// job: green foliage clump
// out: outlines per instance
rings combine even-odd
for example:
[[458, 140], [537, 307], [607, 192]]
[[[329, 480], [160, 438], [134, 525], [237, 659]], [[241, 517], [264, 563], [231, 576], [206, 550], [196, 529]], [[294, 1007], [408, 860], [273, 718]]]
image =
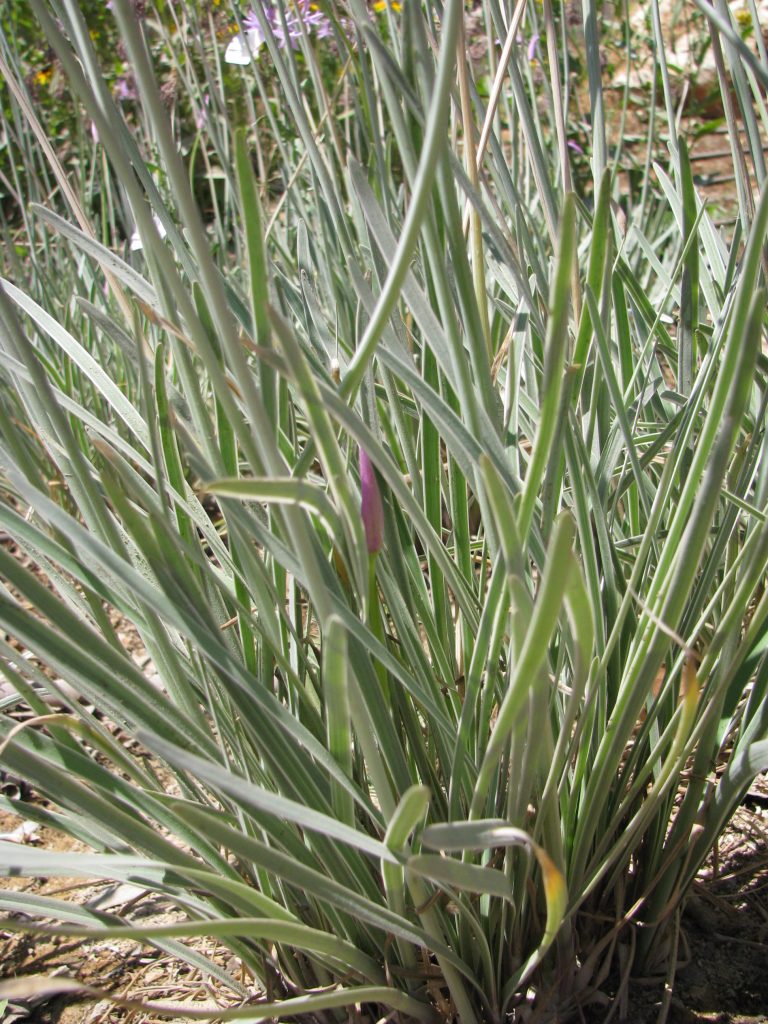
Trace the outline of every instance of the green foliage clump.
[[[216, 1019], [351, 1012], [496, 1023], [531, 1001], [542, 1016], [568, 1013], [603, 989], [621, 932], [635, 929], [634, 969], [663, 966], [690, 883], [756, 774], [768, 766], [766, 377], [764, 259], [768, 206], [759, 144], [737, 169], [738, 220], [723, 232], [697, 190], [664, 68], [661, 20], [654, 19], [661, 105], [649, 122], [644, 173], [628, 191], [622, 132], [607, 113], [596, 4], [586, 4], [583, 26], [545, 3], [508, 12], [487, 0], [469, 29], [463, 4], [279, 3], [256, 12], [160, 2], [141, 11], [126, 0], [98, 12], [98, 38], [80, 4], [30, 0], [80, 130], [73, 165], [49, 145], [29, 93], [29, 70], [40, 54], [4, 36], [4, 126], [15, 147], [18, 222], [6, 221], [8, 278], [0, 283], [0, 527], [29, 559], [0, 550], [0, 666], [9, 685], [0, 716], [0, 761], [50, 802], [26, 805], [24, 813], [87, 844], [88, 855], [0, 845], [0, 872], [108, 878], [142, 884], [185, 912], [180, 924], [149, 927], [128, 911], [110, 917], [49, 898], [0, 890], [4, 925], [92, 937], [131, 936], [205, 968], [227, 998]], [[732, 84], [756, 138], [768, 65], [725, 23]], [[239, 978], [194, 950], [195, 936], [217, 936], [244, 967]], [[580, 45], [585, 94], [570, 91], [568, 38]], [[234, 38], [254, 52], [238, 66], [224, 59]], [[136, 98], [115, 97], [115, 77], [129, 70]], [[124, 639], [129, 627], [145, 654], [138, 666]], [[651, 165], [661, 124], [669, 159]]]

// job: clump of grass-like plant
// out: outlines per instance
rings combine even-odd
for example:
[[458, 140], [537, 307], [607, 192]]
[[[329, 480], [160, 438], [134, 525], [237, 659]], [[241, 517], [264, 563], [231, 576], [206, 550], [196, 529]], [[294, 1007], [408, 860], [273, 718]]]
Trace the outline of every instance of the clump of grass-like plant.
[[[107, 89], [79, 4], [30, 2], [97, 146], [91, 177], [78, 188], [50, 148], [9, 41], [1, 49], [14, 146], [35, 161], [17, 179], [38, 200], [18, 211], [29, 254], [0, 286], [0, 526], [38, 570], [0, 548], [0, 663], [9, 686], [0, 718], [0, 762], [49, 802], [0, 804], [87, 843], [89, 855], [0, 844], [0, 872], [128, 880], [165, 895], [187, 920], [158, 927], [30, 893], [0, 890], [3, 926], [94, 937], [131, 937], [186, 958], [215, 976], [229, 1009], [165, 1008], [167, 1013], [253, 1020], [360, 1008], [422, 1020], [500, 1021], [527, 1001], [543, 1016], [568, 1013], [604, 987], [618, 947], [631, 936], [624, 968], [669, 971], [674, 964], [682, 901], [697, 871], [767, 756], [766, 572], [768, 565], [764, 263], [768, 194], [754, 195], [748, 168], [764, 179], [760, 141], [740, 156], [737, 225], [721, 232], [696, 190], [669, 91], [657, 8], [660, 91], [670, 159], [619, 207], [622, 153], [604, 106], [596, 5], [586, 3], [583, 40], [591, 121], [590, 181], [576, 180], [569, 143], [568, 56], [552, 6], [482, 4], [485, 57], [468, 59], [463, 3], [278, 5], [232, 11], [231, 66], [215, 26], [177, 4], [178, 32], [123, 0], [112, 3], [138, 96], [130, 124]], [[735, 106], [756, 127], [768, 65], [711, 11], [731, 139], [741, 148]], [[153, 70], [156, 44], [185, 78], [197, 133], [169, 115]], [[240, 959], [242, 978], [226, 972], [184, 940], [214, 935]], [[139, 635], [150, 665], [141, 671], [122, 642], [126, 622]], [[202, 210], [192, 166], [204, 167], [210, 203]]]

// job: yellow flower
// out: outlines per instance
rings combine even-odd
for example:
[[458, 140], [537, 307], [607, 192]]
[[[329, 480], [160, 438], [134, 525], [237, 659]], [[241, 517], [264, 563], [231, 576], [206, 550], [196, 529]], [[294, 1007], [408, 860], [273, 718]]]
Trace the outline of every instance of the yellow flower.
[[53, 73], [50, 68], [38, 72], [35, 74], [34, 79], [35, 84], [39, 86], [44, 86], [48, 84], [52, 77]]
[[401, 3], [397, 2], [397, 0], [391, 0], [391, 4], [387, 4], [387, 0], [376, 0], [373, 5], [373, 10], [376, 12], [380, 12], [385, 11], [389, 5], [396, 12], [401, 11]]

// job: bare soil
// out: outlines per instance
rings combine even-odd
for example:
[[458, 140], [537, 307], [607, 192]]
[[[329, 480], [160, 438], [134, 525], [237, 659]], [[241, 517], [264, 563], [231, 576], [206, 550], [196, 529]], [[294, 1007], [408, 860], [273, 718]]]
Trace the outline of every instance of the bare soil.
[[739, 810], [700, 874], [686, 903], [681, 922], [677, 957], [670, 991], [664, 977], [630, 979], [623, 994], [620, 977], [613, 980], [618, 997], [588, 1016], [592, 1022], [625, 1021], [631, 1024], [651, 1024], [666, 1019], [667, 1024], [768, 1024], [768, 809], [768, 784], [760, 778], [750, 792], [751, 797]]
[[[162, 1000], [199, 1007], [230, 1006], [231, 1001], [216, 991], [215, 983], [187, 963], [132, 940], [104, 940], [92, 942], [60, 936], [33, 936], [23, 933], [0, 929], [0, 979], [43, 976], [71, 978], [125, 998], [151, 1002]], [[52, 879], [0, 878], [0, 888], [57, 897], [104, 912], [123, 913], [130, 911], [131, 919], [158, 925], [184, 920], [184, 915], [162, 899], [135, 886], [57, 877]], [[35, 997], [12, 1002], [0, 1020], [4, 1024], [24, 1021], [33, 1024], [152, 1024], [169, 1018], [117, 1005], [110, 1001], [61, 996], [39, 1000]], [[84, 844], [45, 826], [24, 836], [22, 817], [0, 812], [0, 834], [6, 839], [16, 833], [19, 841], [56, 850], [85, 851]], [[239, 970], [231, 954], [212, 940], [198, 940], [189, 944], [237, 976]], [[181, 1022], [190, 1018], [175, 1016]]]

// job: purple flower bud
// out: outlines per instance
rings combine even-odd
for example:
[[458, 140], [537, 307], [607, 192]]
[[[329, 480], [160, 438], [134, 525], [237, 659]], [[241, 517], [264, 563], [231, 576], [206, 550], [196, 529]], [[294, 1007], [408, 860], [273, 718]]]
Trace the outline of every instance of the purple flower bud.
[[366, 539], [366, 543], [369, 554], [375, 554], [382, 548], [384, 523], [383, 508], [381, 496], [373, 465], [365, 450], [360, 449], [359, 456], [362, 500], [361, 505], [361, 511]]
[[531, 62], [535, 59], [536, 54], [536, 50], [540, 37], [540, 36], [537, 32], [531, 39], [528, 46], [527, 55], [528, 61]]
[[575, 152], [580, 155], [584, 155], [584, 151], [582, 147], [578, 143], [573, 140], [568, 140], [567, 146]]

